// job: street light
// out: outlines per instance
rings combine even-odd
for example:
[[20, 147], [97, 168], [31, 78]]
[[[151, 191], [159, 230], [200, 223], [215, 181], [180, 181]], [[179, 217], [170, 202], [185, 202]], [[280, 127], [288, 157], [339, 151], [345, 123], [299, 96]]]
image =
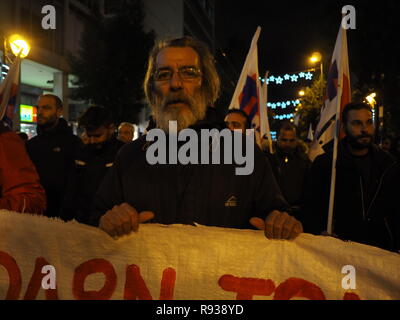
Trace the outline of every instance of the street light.
[[14, 56], [16, 56], [20, 55], [21, 59], [27, 57], [30, 51], [30, 46], [26, 40], [20, 35], [16, 34], [14, 34], [9, 37], [8, 38], [4, 37], [4, 43], [3, 41], [4, 47], [3, 53], [4, 57], [4, 62], [7, 66], [8, 65], [12, 64], [13, 59], [10, 52], [11, 51]]
[[370, 105], [374, 108], [376, 104], [376, 99], [375, 101], [376, 95], [376, 93], [372, 93], [365, 98]]
[[8, 42], [10, 46], [11, 50], [15, 56], [21, 55], [19, 57], [23, 58], [27, 57], [30, 51], [30, 45], [25, 41], [23, 37], [17, 34], [16, 34], [9, 36]]
[[323, 76], [323, 70], [322, 55], [318, 52], [314, 52], [310, 58], [311, 59], [309, 59], [312, 64], [314, 64], [320, 62], [321, 78], [322, 80]]
[[305, 95], [305, 91], [304, 90], [300, 90], [298, 93], [300, 97], [303, 97]]

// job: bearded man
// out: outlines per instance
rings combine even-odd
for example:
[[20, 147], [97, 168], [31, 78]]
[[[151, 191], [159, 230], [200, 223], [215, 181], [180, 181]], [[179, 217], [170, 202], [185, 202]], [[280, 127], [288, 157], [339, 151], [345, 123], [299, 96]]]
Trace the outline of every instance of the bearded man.
[[[398, 237], [399, 231], [399, 206], [395, 194], [398, 190], [399, 168], [391, 156], [372, 143], [375, 129], [371, 109], [366, 103], [351, 103], [345, 106], [342, 115], [342, 127], [347, 136], [339, 142], [336, 170], [336, 185], [333, 218], [333, 233], [338, 237], [344, 240], [350, 240], [395, 251], [399, 249]], [[305, 229], [308, 232], [319, 234], [326, 230], [330, 189], [332, 161], [332, 150], [314, 159], [311, 171], [310, 185], [308, 190]]]
[[63, 105], [60, 98], [51, 94], [44, 94], [38, 98], [37, 105], [38, 118], [37, 131], [37, 135], [28, 141], [26, 145], [28, 153], [38, 172], [41, 184], [45, 189], [47, 200], [47, 208], [44, 214], [50, 217], [59, 217], [69, 173], [73, 167], [76, 155], [78, 154], [82, 143], [78, 136], [74, 135], [66, 120], [61, 117], [63, 113]]
[[[158, 164], [150, 165], [146, 160], [146, 150], [150, 147], [145, 135], [121, 149], [115, 163], [99, 188], [95, 201], [96, 212], [92, 216], [92, 223], [113, 237], [117, 237], [138, 230], [139, 224], [149, 220], [157, 223], [168, 224], [178, 223], [187, 224], [199, 223], [203, 225], [236, 228], [249, 228], [253, 226], [263, 229], [268, 238], [293, 239], [302, 232], [301, 223], [285, 212], [288, 207], [273, 176], [270, 165], [260, 150], [255, 147], [254, 158], [254, 169], [251, 175], [235, 175], [234, 164]], [[200, 134], [201, 129], [225, 129], [224, 121], [213, 106], [219, 95], [220, 81], [214, 65], [214, 60], [208, 48], [202, 43], [190, 37], [186, 37], [161, 42], [155, 46], [150, 55], [147, 72], [144, 83], [145, 94], [152, 110], [152, 118], [157, 129], [169, 134], [177, 134], [169, 131], [171, 121], [177, 121], [177, 132], [189, 128]]]

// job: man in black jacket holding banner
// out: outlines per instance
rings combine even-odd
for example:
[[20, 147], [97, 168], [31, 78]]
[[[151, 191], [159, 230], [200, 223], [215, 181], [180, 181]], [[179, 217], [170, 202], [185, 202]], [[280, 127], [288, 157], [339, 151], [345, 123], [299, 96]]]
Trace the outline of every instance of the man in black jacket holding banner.
[[[176, 223], [192, 224], [197, 222], [204, 225], [237, 228], [248, 228], [252, 225], [265, 230], [266, 237], [282, 239], [293, 239], [302, 232], [301, 223], [285, 212], [288, 207], [273, 176], [272, 171], [267, 159], [257, 147], [253, 148], [250, 175], [235, 175], [235, 162], [226, 161], [222, 164], [202, 163], [204, 162], [176, 163], [168, 148], [176, 142], [170, 136], [180, 134], [189, 127], [200, 140], [203, 130], [224, 129], [223, 118], [218, 116], [216, 109], [206, 107], [213, 105], [219, 94], [219, 78], [215, 69], [213, 58], [206, 46], [195, 39], [187, 37], [162, 42], [155, 47], [151, 53], [144, 85], [147, 98], [152, 109], [152, 115], [157, 128], [149, 131], [146, 135], [122, 148], [113, 167], [104, 180], [97, 194], [95, 202], [96, 211], [92, 218], [92, 224], [96, 225], [112, 236], [117, 237], [137, 230], [140, 223], [150, 220], [157, 223], [169, 224]], [[217, 149], [217, 153], [226, 146], [231, 147], [232, 137], [235, 141], [246, 140], [246, 152], [250, 142], [254, 144], [254, 134], [250, 137], [225, 129], [226, 140], [221, 140], [221, 144], [198, 143], [191, 145], [191, 155], [203, 150], [204, 145], [207, 154], [202, 153], [202, 160]], [[149, 152], [159, 141], [152, 143], [148, 138], [152, 131], [159, 134], [167, 133], [169, 144], [164, 150], [160, 148], [157, 156], [168, 155], [169, 164], [151, 164], [149, 160]], [[225, 160], [232, 156], [233, 148], [230, 153], [221, 153]], [[180, 159], [187, 156], [179, 150]], [[235, 153], [235, 161], [241, 156]], [[182, 140], [178, 140], [178, 145], [182, 146]], [[176, 127], [170, 125], [174, 122]]]
[[[371, 109], [366, 103], [351, 103], [345, 106], [342, 116], [342, 126], [347, 136], [339, 142], [336, 169], [336, 182], [333, 217], [333, 233], [341, 239], [354, 241], [395, 251], [399, 250], [399, 206], [394, 194], [398, 192], [399, 166], [389, 154], [383, 151], [373, 144], [374, 126]], [[327, 220], [331, 180], [332, 160], [333, 149], [316, 158], [312, 166], [310, 183], [307, 193], [307, 208], [305, 212], [306, 219], [304, 223], [305, 231], [317, 234], [327, 231]]]

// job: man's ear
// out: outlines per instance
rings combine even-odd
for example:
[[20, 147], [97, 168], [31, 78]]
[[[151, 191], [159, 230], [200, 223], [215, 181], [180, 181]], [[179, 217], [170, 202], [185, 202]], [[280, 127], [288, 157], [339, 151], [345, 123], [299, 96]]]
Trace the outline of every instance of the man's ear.
[[56, 112], [57, 114], [57, 116], [58, 118], [62, 116], [63, 114], [63, 108], [57, 108]]

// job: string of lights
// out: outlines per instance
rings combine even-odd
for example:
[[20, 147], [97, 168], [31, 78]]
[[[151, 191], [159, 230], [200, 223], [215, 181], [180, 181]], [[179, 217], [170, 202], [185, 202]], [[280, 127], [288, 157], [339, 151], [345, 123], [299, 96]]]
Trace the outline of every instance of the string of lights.
[[300, 104], [300, 100], [298, 99], [296, 100], [287, 101], [277, 102], [269, 102], [267, 103], [267, 107], [272, 108], [270, 109], [275, 109], [280, 108], [285, 109], [289, 107], [295, 107], [299, 105]]
[[279, 120], [290, 119], [294, 118], [295, 114], [293, 113], [288, 113], [290, 114], [276, 115], [272, 118]]
[[260, 79], [264, 84], [267, 80], [267, 84], [274, 83], [278, 85], [281, 85], [285, 83], [283, 82], [289, 82], [294, 83], [299, 81], [300, 80], [305, 80], [312, 81], [314, 76], [313, 72], [307, 71], [309, 72], [300, 71], [302, 72], [288, 74], [277, 76], [272, 75], [267, 78], [267, 79], [260, 77]]

